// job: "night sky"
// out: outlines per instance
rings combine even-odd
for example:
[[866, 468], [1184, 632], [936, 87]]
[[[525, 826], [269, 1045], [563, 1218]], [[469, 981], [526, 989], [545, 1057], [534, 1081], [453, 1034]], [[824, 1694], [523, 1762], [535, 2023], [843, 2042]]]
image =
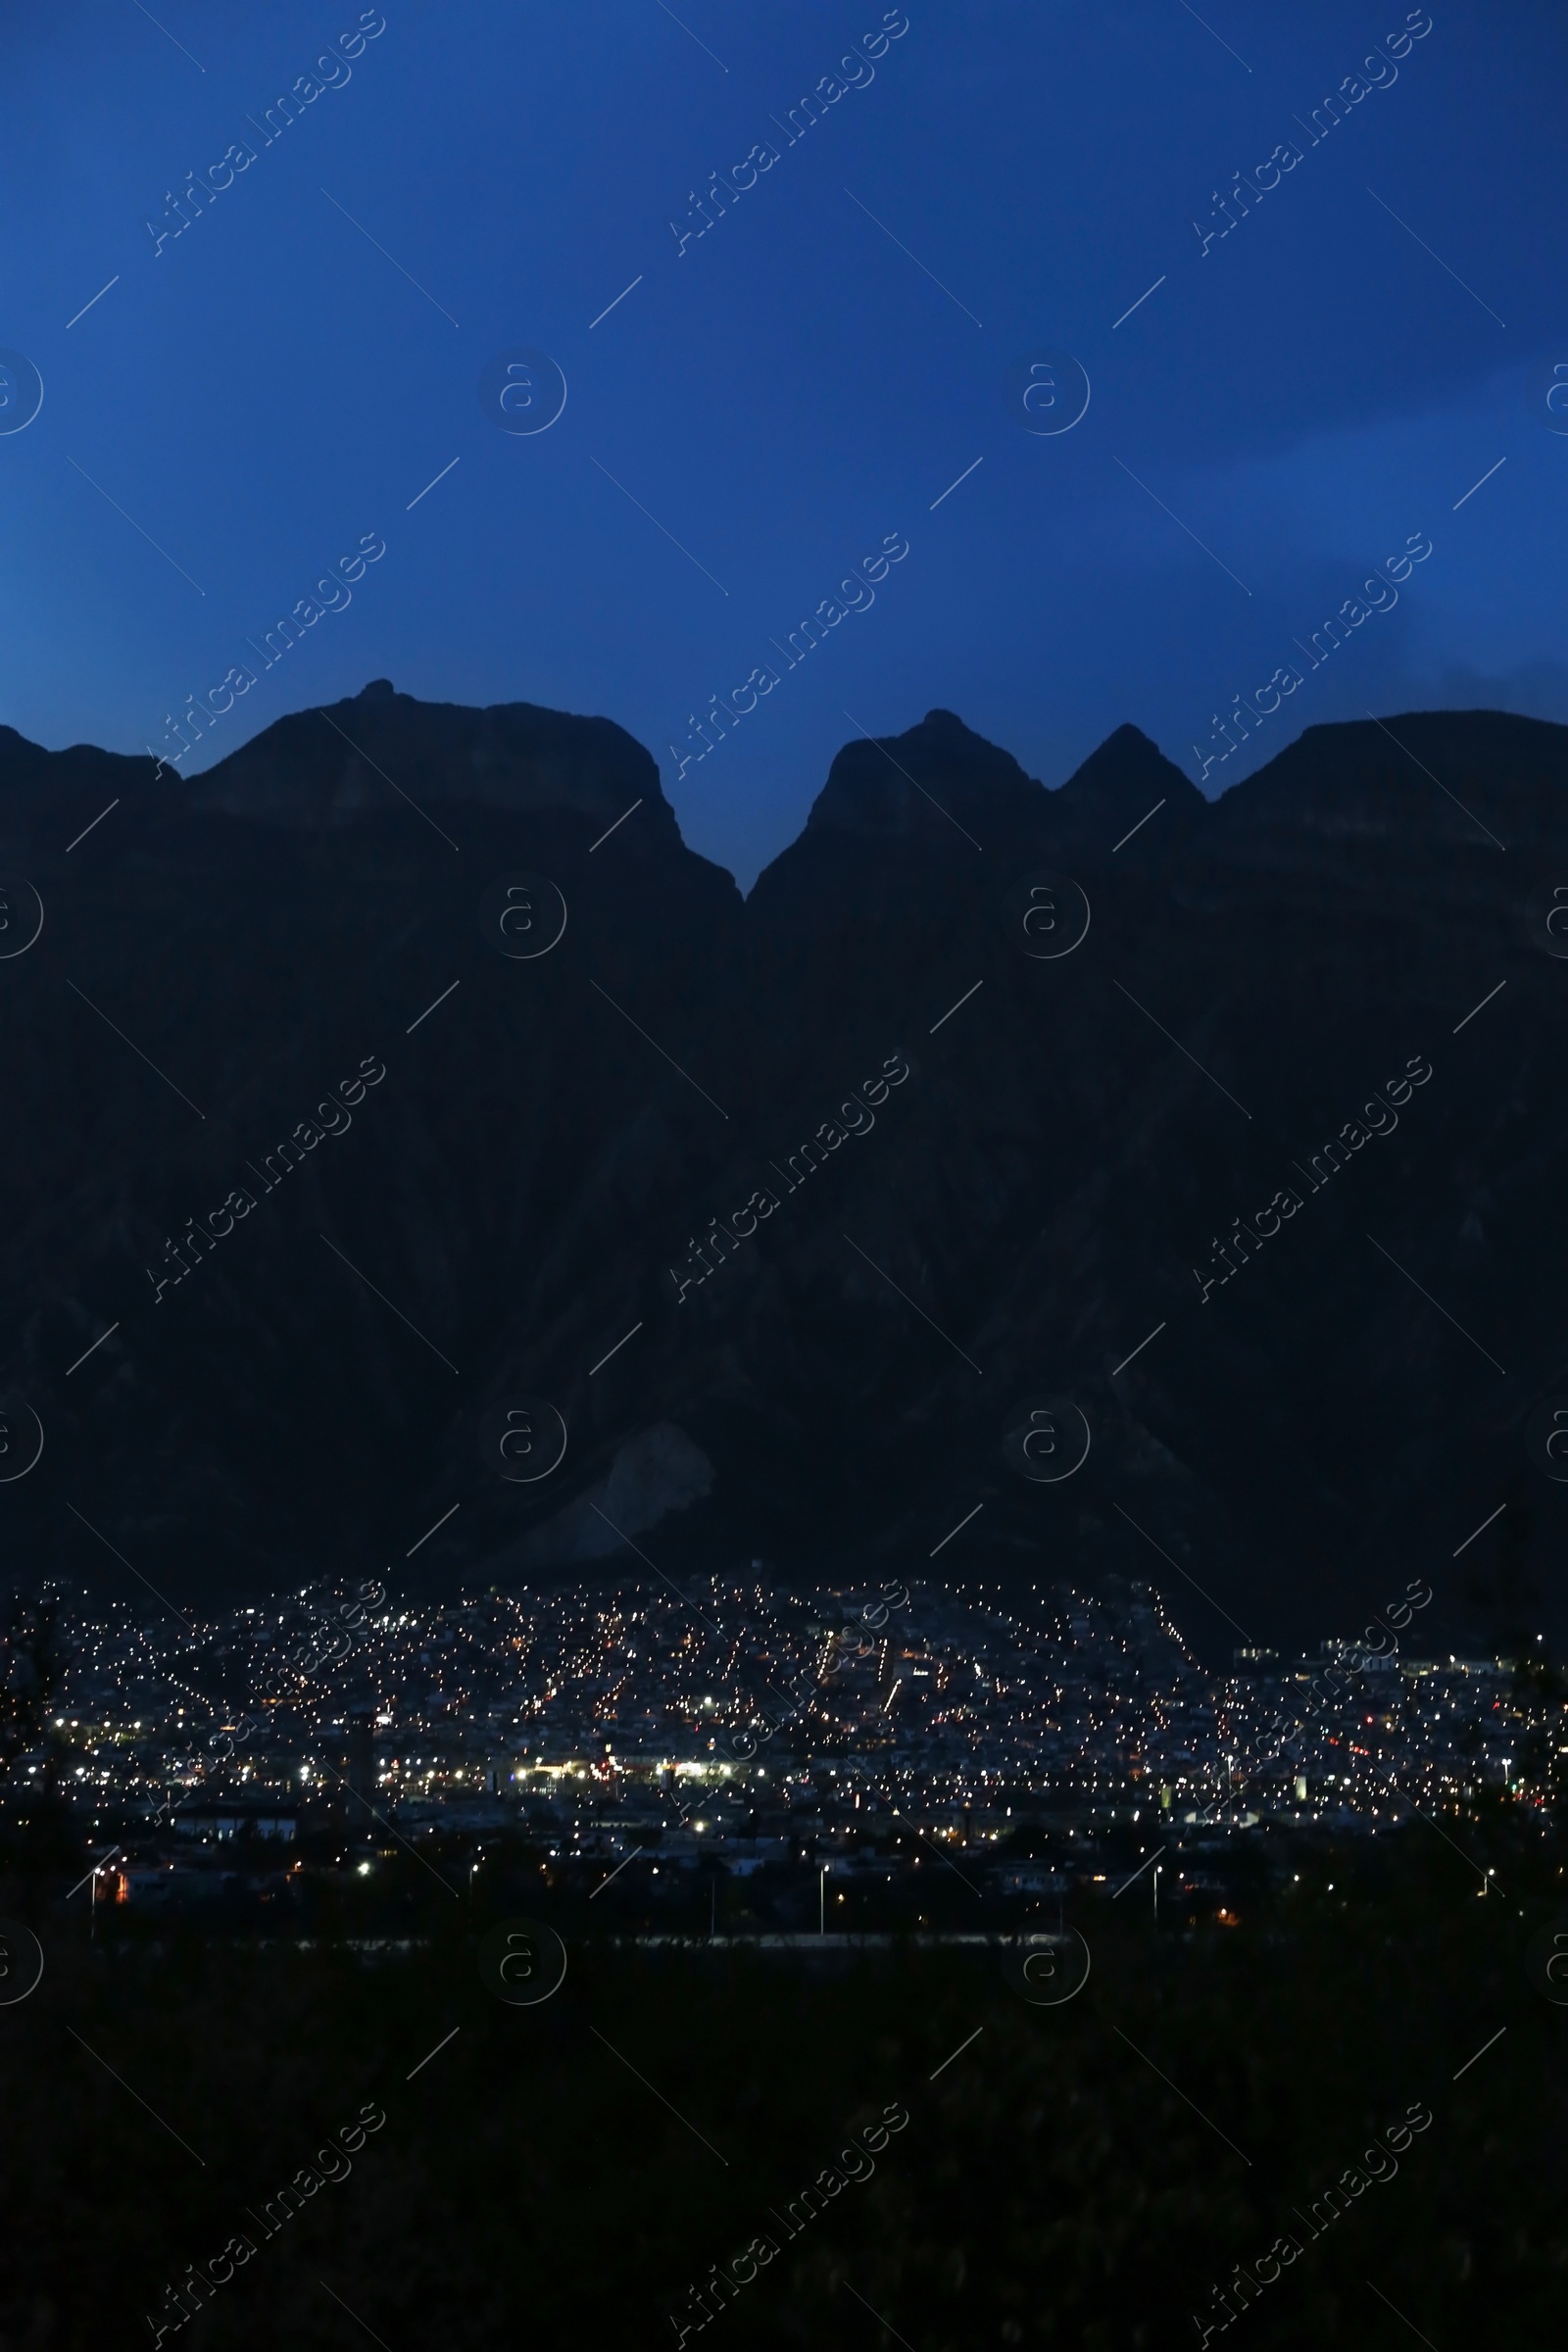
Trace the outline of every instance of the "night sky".
[[[6, 529], [1, 718], [37, 742], [174, 751], [168, 720], [237, 669], [256, 677], [182, 762], [197, 772], [289, 710], [353, 693], [376, 675], [430, 701], [532, 703], [613, 717], [653, 750], [688, 841], [747, 882], [797, 831], [839, 745], [950, 707], [1052, 785], [1130, 719], [1214, 793], [1311, 724], [1421, 707], [1490, 705], [1568, 721], [1562, 620], [1568, 442], [1546, 390], [1568, 348], [1561, 261], [1565, 13], [1539, 0], [1515, 7], [1185, 4], [744, 7], [717, 0], [596, 0], [592, 8], [268, 6], [101, 4], [3, 12], [0, 497]], [[1226, 761], [1213, 719], [1293, 663], [1302, 682]], [[1367, 616], [1315, 671], [1300, 648], [1352, 598]], [[1433, 551], [1371, 610], [1362, 584], [1416, 537]], [[304, 602], [298, 644], [269, 668], [253, 647]]]

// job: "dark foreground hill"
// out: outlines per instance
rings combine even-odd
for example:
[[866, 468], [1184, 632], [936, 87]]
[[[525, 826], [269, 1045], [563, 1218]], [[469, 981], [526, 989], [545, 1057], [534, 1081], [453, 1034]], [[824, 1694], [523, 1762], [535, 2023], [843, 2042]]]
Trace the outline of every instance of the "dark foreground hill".
[[[1213, 805], [1131, 727], [1052, 792], [948, 713], [839, 754], [804, 831], [743, 902], [727, 875], [685, 848], [649, 756], [614, 725], [531, 709], [424, 706], [381, 684], [327, 711], [296, 713], [194, 780], [85, 749], [51, 756], [0, 731], [0, 845], [10, 940], [38, 939], [0, 964], [0, 1371], [12, 1463], [40, 1462], [0, 1492], [0, 1538], [15, 1575], [54, 1568], [184, 1606], [337, 1572], [500, 1585], [649, 1559], [667, 1573], [755, 1553], [820, 1572], [1022, 1579], [1152, 1574], [1203, 1649], [1352, 1630], [1421, 1574], [1437, 1589], [1430, 1638], [1453, 1648], [1568, 1633], [1559, 1564], [1566, 1496], [1545, 1473], [1532, 1414], [1568, 1389], [1561, 1212], [1568, 976], [1545, 927], [1552, 886], [1568, 882], [1568, 730], [1494, 712], [1435, 712], [1312, 730]], [[1021, 1476], [1004, 1429], [1043, 1397], [1032, 1465], [1082, 1467], [1052, 1483]], [[535, 1398], [564, 1418], [565, 1459], [525, 1484], [555, 1426]]]
[[[879, 2346], [1151, 2352], [1216, 2339], [1244, 2312], [1248, 2352], [1383, 2352], [1398, 2342], [1544, 2346], [1561, 2322], [1562, 2013], [1532, 1988], [1521, 1957], [1554, 1899], [1555, 1866], [1494, 1826], [1508, 1897], [1476, 1901], [1467, 1863], [1425, 1828], [1293, 1855], [1300, 1869], [1241, 1898], [1239, 1921], [1184, 1934], [1167, 1897], [1159, 1922], [1102, 1887], [1074, 1902], [1093, 1969], [1067, 2005], [1030, 2005], [992, 1950], [872, 1949], [828, 1961], [716, 1945], [632, 1952], [557, 1911], [532, 1854], [492, 1853], [456, 1902], [412, 1859], [375, 1865], [414, 1916], [372, 1943], [360, 1918], [321, 1918], [308, 1943], [147, 1932], [132, 1912], [49, 1918], [49, 1968], [0, 2035], [0, 2095], [30, 2123], [4, 2150], [8, 2248], [0, 2304], [5, 2352], [100, 2352], [104, 2343], [178, 2343], [182, 2312], [200, 2312], [187, 2345], [342, 2352], [358, 2339], [485, 2352], [522, 2339], [542, 2352], [613, 2344], [868, 2352]], [[571, 1954], [561, 1991], [541, 2006], [508, 2006], [480, 1982], [479, 1936], [522, 1909], [560, 1918]], [[940, 1915], [972, 1899], [951, 1871], [925, 1896]], [[720, 1881], [718, 1919], [746, 1896]]]

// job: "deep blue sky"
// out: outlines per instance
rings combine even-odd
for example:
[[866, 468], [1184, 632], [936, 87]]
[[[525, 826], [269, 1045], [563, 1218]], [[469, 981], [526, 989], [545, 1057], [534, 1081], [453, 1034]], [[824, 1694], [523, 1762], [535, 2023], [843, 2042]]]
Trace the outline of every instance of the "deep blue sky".
[[[1568, 440], [1546, 429], [1542, 380], [1568, 344], [1563, 305], [1568, 13], [1545, 1], [1435, 0], [1431, 29], [1315, 148], [1298, 123], [1412, 15], [1395, 0], [1204, 0], [1071, 8], [1046, 0], [909, 1], [907, 31], [790, 148], [774, 123], [885, 17], [879, 0], [759, 7], [721, 0], [595, 0], [593, 6], [386, 5], [385, 28], [270, 147], [248, 128], [362, 12], [282, 0], [251, 13], [184, 0], [3, 10], [1, 345], [27, 355], [46, 386], [36, 421], [0, 442], [5, 539], [0, 717], [46, 745], [146, 746], [368, 531], [387, 554], [233, 710], [187, 767], [206, 765], [287, 710], [350, 694], [377, 674], [425, 699], [530, 702], [614, 717], [654, 750], [688, 840], [746, 880], [797, 831], [852, 720], [887, 733], [945, 704], [1054, 785], [1122, 720], [1133, 719], [1195, 775], [1212, 711], [1259, 684], [1413, 532], [1434, 554], [1207, 789], [1222, 787], [1313, 720], [1480, 701], [1568, 720], [1562, 635]], [[674, 779], [688, 713], [731, 689], [890, 532], [911, 552], [707, 760]], [[515, 345], [552, 353], [569, 386], [561, 419], [537, 438], [503, 433], [480, 411], [484, 363]], [[1083, 421], [1057, 438], [1027, 434], [1006, 412], [1008, 365], [1039, 347], [1074, 353], [1093, 384]], [[146, 220], [241, 138], [257, 160], [156, 256]], [[706, 236], [676, 251], [690, 197], [769, 138], [780, 156]], [[1199, 249], [1219, 191], [1294, 137], [1302, 159], [1227, 237]]]

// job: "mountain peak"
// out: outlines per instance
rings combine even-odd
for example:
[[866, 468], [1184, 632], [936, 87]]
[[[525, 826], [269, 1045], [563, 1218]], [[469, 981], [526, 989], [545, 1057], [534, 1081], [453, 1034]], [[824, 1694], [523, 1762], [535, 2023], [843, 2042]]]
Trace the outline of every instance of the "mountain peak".
[[1201, 803], [1203, 797], [1186, 776], [1138, 726], [1125, 722], [1108, 735], [1059, 789], [1066, 804], [1092, 802], [1098, 808], [1120, 808], [1123, 802], [1148, 792], [1195, 806]]
[[568, 810], [602, 827], [641, 797], [649, 820], [673, 835], [676, 823], [649, 753], [614, 722], [515, 702], [479, 708], [420, 701], [383, 678], [370, 681], [353, 698], [284, 715], [191, 781], [200, 808], [287, 825], [335, 826], [396, 804], [398, 793], [417, 803], [476, 804], [514, 812]]
[[841, 748], [808, 816], [807, 829], [904, 837], [943, 825], [943, 812], [961, 824], [1011, 819], [1043, 804], [1045, 788], [1027, 775], [1013, 757], [971, 730], [955, 712], [935, 708], [918, 724], [899, 735], [860, 738]]

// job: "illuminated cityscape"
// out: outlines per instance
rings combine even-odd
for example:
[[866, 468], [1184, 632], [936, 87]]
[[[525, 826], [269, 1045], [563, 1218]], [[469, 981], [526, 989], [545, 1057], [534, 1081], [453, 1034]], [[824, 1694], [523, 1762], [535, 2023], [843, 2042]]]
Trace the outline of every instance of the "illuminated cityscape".
[[186, 1626], [61, 1594], [69, 1656], [49, 1739], [13, 1772], [9, 1805], [24, 1817], [45, 1778], [95, 1853], [112, 1852], [102, 1890], [131, 1903], [200, 1883], [220, 1861], [259, 1884], [312, 1853], [342, 1871], [368, 1875], [377, 1858], [525, 1838], [553, 1878], [599, 1883], [641, 1850], [665, 1881], [702, 1863], [742, 1880], [806, 1863], [835, 1874], [835, 1898], [970, 1848], [961, 1878], [1017, 1892], [1060, 1893], [1074, 1879], [1030, 1861], [1031, 1823], [1085, 1876], [1106, 1838], [1237, 1843], [1278, 1828], [1370, 1834], [1440, 1813], [1461, 1815], [1487, 1790], [1544, 1804], [1544, 1777], [1510, 1661], [1389, 1656], [1375, 1661], [1331, 1641], [1315, 1660], [1240, 1650], [1228, 1674], [1200, 1664], [1153, 1588], [1111, 1581], [1102, 1593], [897, 1585], [870, 1593], [785, 1589], [756, 1561], [747, 1574], [674, 1587], [640, 1583], [394, 1606], [372, 1586], [355, 1595], [318, 1590]]

